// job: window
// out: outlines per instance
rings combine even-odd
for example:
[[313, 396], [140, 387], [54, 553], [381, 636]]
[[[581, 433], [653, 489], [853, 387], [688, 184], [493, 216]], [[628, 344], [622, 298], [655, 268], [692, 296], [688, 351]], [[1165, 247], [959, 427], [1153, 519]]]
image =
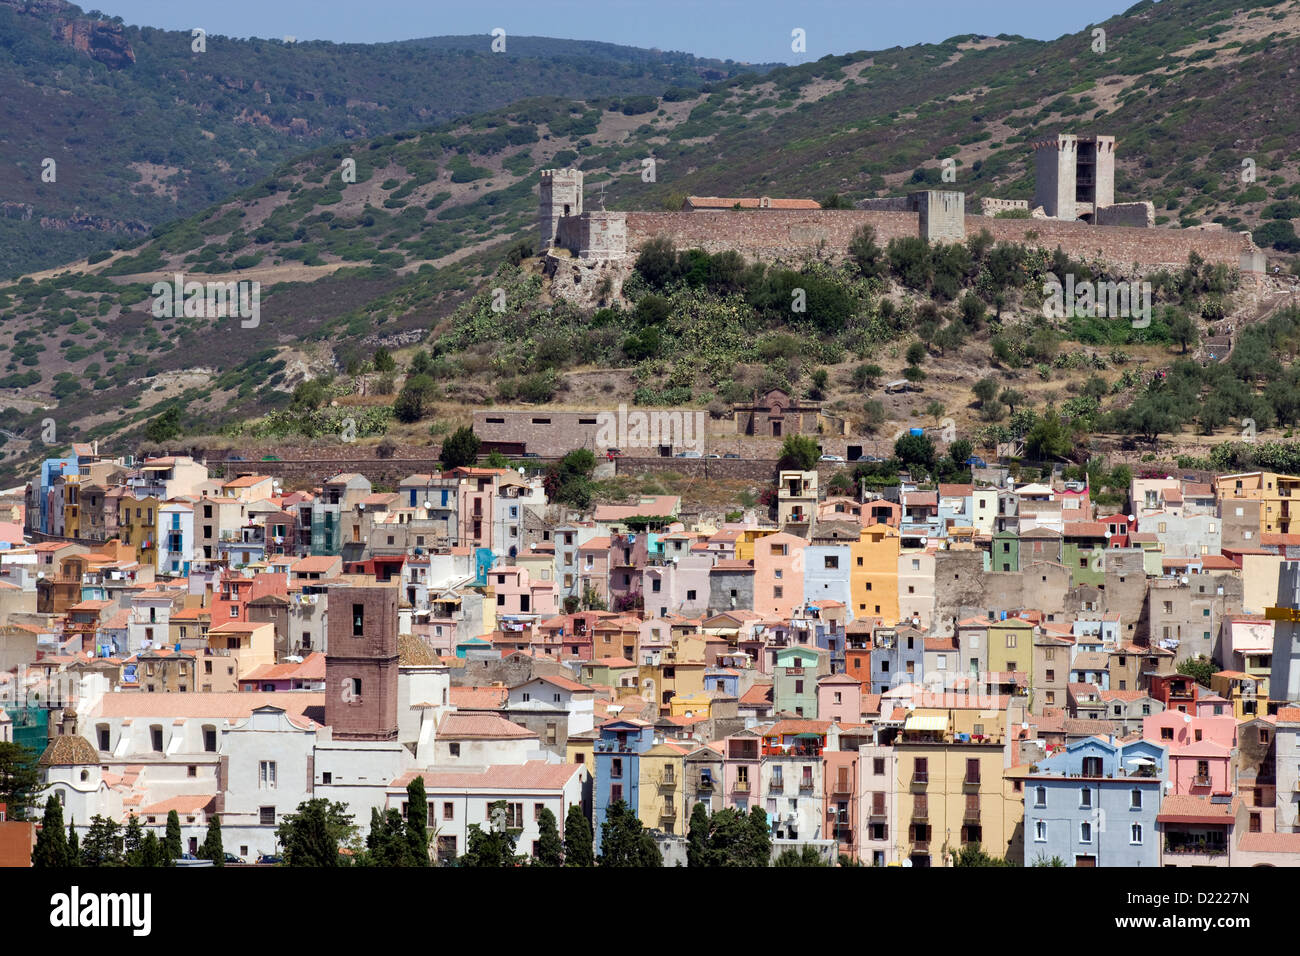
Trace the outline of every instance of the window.
[[187, 777], [197, 777], [197, 765], [188, 765], [187, 772]]
[[454, 804], [449, 801], [443, 803], [442, 818], [444, 820], [454, 820]]
[[276, 789], [277, 764], [273, 761], [261, 761], [259, 764], [259, 789], [265, 790]]
[[1017, 636], [1014, 634], [1006, 634], [1006, 642], [1005, 646], [1008, 648], [1014, 648], [1017, 646], [1016, 643]]
[[981, 779], [980, 770], [980, 762], [978, 758], [968, 758], [966, 762], [966, 771], [964, 783], [969, 784], [979, 784]]
[[364, 605], [359, 603], [352, 604], [352, 632], [354, 637], [360, 637], [364, 635]]
[[831, 555], [831, 556], [824, 556], [824, 569], [836, 569], [839, 567], [838, 560], [838, 556]]
[[1092, 789], [1084, 786], [1080, 791], [1080, 808], [1091, 808], [1092, 804]]
[[161, 726], [153, 726], [151, 729], [151, 740], [152, 750], [156, 752], [163, 752], [163, 732]]
[[1046, 808], [1047, 804], [1047, 788], [1044, 786], [1037, 786], [1035, 789], [1035, 808]]
[[1130, 843], [1133, 845], [1141, 845], [1143, 841], [1142, 825], [1137, 823], [1133, 823], [1130, 829]]
[[1045, 821], [1035, 821], [1034, 838], [1036, 842], [1046, 842], [1047, 838], [1047, 825]]
[[914, 758], [914, 771], [913, 778], [915, 781], [923, 783], [928, 782], [928, 758], [919, 758]]
[[111, 749], [110, 744], [110, 728], [106, 725], [101, 725], [98, 729], [99, 749], [103, 751], [107, 751]]
[[322, 772], [322, 785], [328, 785], [332, 784], [332, 772]]
[[1079, 833], [1079, 843], [1088, 844], [1092, 842], [1092, 824], [1087, 821], [1080, 822]]
[[451, 757], [460, 757], [460, 744], [455, 742], [449, 744], [449, 753]]
[[273, 826], [275, 823], [276, 812], [274, 806], [264, 806], [259, 808], [259, 823], [263, 826]]
[[611, 761], [611, 777], [616, 779], [623, 777], [623, 763], [621, 758], [613, 758]]
[[1143, 795], [1142, 790], [1138, 788], [1131, 789], [1130, 805], [1131, 809], [1141, 809], [1143, 805]]
[[885, 775], [885, 762], [884, 758], [873, 758], [873, 775]]
[[215, 752], [217, 749], [217, 733], [215, 728], [211, 727], [203, 727], [204, 750], [207, 752]]

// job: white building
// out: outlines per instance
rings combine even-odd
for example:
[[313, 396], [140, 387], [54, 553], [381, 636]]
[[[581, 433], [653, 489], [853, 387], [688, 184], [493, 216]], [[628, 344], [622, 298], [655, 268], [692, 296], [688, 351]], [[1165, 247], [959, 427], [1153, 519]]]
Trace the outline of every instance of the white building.
[[495, 766], [476, 771], [426, 770], [404, 774], [393, 780], [387, 792], [387, 808], [406, 811], [407, 784], [418, 774], [423, 779], [429, 806], [428, 823], [431, 845], [440, 860], [452, 859], [466, 851], [470, 828], [475, 825], [487, 831], [492, 825], [492, 804], [498, 800], [506, 803], [505, 825], [512, 831], [517, 831], [516, 853], [533, 854], [539, 835], [538, 821], [543, 807], [553, 813], [561, 838], [569, 807], [582, 805], [589, 770], [582, 764], [553, 764], [531, 761], [516, 765]]

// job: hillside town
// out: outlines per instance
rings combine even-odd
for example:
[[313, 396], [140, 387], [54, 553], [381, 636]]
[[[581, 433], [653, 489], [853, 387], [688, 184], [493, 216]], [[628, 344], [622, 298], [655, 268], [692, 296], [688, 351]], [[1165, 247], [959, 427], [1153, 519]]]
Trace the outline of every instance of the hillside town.
[[[226, 850], [242, 863], [279, 858], [278, 828], [308, 799], [344, 803], [357, 821], [407, 808], [408, 783], [423, 780], [433, 861], [454, 864], [503, 804], [519, 855], [537, 854], [545, 811], [563, 826], [576, 807], [598, 837], [613, 808], [629, 808], [652, 836], [666, 866], [685, 861], [693, 810], [762, 812], [775, 854], [793, 848], [842, 865], [949, 867], [971, 850], [1020, 866], [1240, 866], [1300, 864], [1300, 644], [1300, 542], [1289, 513], [1300, 477], [1269, 472], [1188, 475], [1135, 472], [1124, 507], [1094, 503], [1089, 481], [1067, 480], [1058, 467], [1022, 484], [1005, 465], [972, 461], [968, 484], [916, 482], [903, 470], [896, 484], [844, 494], [824, 488], [819, 470], [779, 469], [766, 503], [718, 514], [666, 494], [579, 509], [553, 500], [544, 474], [475, 465], [407, 476], [381, 490], [361, 473], [331, 474], [309, 489], [288, 491], [254, 462], [207, 463], [180, 455], [134, 460], [75, 443], [66, 457], [48, 459], [28, 487], [0, 496], [0, 739], [39, 752], [38, 807], [52, 797], [83, 836], [97, 816], [159, 833], [174, 812], [187, 856], [196, 854], [217, 817]], [[6, 820], [6, 865], [35, 845], [37, 821]]]

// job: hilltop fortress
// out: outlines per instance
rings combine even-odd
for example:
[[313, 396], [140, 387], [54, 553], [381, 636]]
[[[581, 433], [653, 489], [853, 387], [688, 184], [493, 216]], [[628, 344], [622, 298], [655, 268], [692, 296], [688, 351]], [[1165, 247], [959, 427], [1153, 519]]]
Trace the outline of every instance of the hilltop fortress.
[[[540, 252], [556, 293], [586, 306], [618, 295], [642, 246], [650, 239], [666, 235], [680, 248], [699, 247], [711, 253], [733, 249], [751, 260], [792, 262], [811, 256], [844, 257], [855, 229], [870, 224], [882, 245], [895, 238], [920, 237], [928, 241], [960, 242], [984, 229], [996, 240], [1063, 250], [1074, 258], [1100, 260], [1137, 273], [1183, 266], [1193, 250], [1208, 262], [1239, 268], [1245, 277], [1263, 277], [1267, 261], [1248, 233], [1211, 229], [1153, 229], [1150, 202], [1114, 203], [1114, 137], [1062, 135], [1035, 144], [1035, 196], [1032, 209], [1026, 200], [983, 199], [983, 216], [968, 215], [963, 191], [930, 189], [895, 198], [862, 200], [854, 210], [810, 208], [810, 202], [773, 199], [709, 201], [688, 198], [682, 211], [585, 211], [582, 172], [576, 169], [542, 170], [539, 211]], [[1031, 218], [995, 218], [998, 211], [1024, 209]]]

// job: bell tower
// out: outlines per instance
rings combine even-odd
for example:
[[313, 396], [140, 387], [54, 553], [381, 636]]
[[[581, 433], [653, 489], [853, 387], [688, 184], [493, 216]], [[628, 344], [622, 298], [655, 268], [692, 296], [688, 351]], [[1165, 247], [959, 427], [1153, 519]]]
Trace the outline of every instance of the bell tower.
[[396, 585], [332, 585], [328, 591], [328, 645], [326, 660], [325, 722], [331, 727], [335, 739], [368, 740], [392, 740], [398, 735], [397, 701], [398, 691], [398, 591]]

